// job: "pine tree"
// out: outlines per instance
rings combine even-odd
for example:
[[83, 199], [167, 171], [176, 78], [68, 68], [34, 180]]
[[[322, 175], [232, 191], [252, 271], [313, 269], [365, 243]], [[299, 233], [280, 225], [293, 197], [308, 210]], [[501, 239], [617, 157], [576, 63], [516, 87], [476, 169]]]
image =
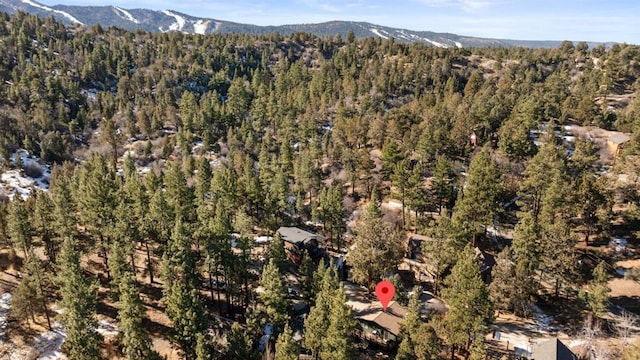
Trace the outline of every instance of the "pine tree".
[[588, 294], [588, 304], [589, 308], [596, 316], [600, 317], [606, 314], [608, 306], [608, 295], [611, 290], [608, 288], [608, 279], [605, 261], [601, 261], [594, 269], [592, 274], [593, 278], [590, 284], [590, 291]]
[[33, 231], [27, 210], [24, 201], [22, 201], [20, 197], [16, 197], [13, 201], [9, 203], [7, 218], [7, 232], [12, 241], [13, 246], [15, 250], [22, 251], [26, 258], [26, 254], [31, 245], [31, 239]]
[[55, 166], [53, 169], [50, 182], [50, 193], [52, 197], [54, 207], [52, 215], [54, 223], [53, 228], [55, 232], [57, 242], [62, 243], [63, 239], [67, 237], [74, 236], [77, 232], [76, 208], [74, 200], [72, 196], [72, 186], [70, 177], [71, 171], [70, 164], [66, 162], [64, 167]]
[[284, 330], [278, 337], [275, 348], [276, 348], [275, 359], [280, 360], [295, 360], [299, 359], [300, 351], [300, 346], [294, 340], [292, 331], [288, 324], [286, 324]]
[[400, 336], [401, 340], [397, 354], [396, 359], [401, 360], [408, 360], [416, 358], [415, 347], [415, 340], [419, 329], [422, 323], [420, 308], [421, 307], [420, 298], [422, 291], [421, 287], [415, 287], [410, 297], [407, 312], [400, 326]]
[[163, 301], [166, 305], [166, 312], [173, 325], [172, 338], [180, 347], [186, 359], [194, 359], [197, 342], [197, 334], [202, 333], [207, 327], [207, 321], [198, 290], [199, 279], [196, 264], [196, 260], [191, 248], [191, 244], [183, 225], [182, 220], [178, 218], [166, 250], [163, 256], [162, 271], [164, 282]]
[[491, 159], [488, 147], [484, 147], [481, 152], [474, 156], [471, 162], [465, 184], [460, 196], [455, 205], [452, 218], [454, 224], [466, 230], [473, 240], [471, 244], [476, 245], [477, 235], [483, 231], [483, 226], [489, 226], [493, 224], [496, 215], [501, 207], [499, 203], [501, 192], [500, 172], [498, 171], [496, 163]]
[[329, 322], [325, 337], [323, 338], [321, 351], [319, 352], [320, 356], [323, 360], [346, 360], [352, 358], [353, 350], [352, 342], [349, 337], [355, 325], [355, 321], [352, 317], [352, 312], [350, 307], [346, 305], [346, 295], [343, 288], [337, 278], [334, 270], [326, 274], [333, 274], [334, 280], [338, 285], [331, 298], [329, 318]]
[[452, 348], [452, 352], [457, 348], [468, 349], [470, 343], [474, 337], [482, 336], [482, 331], [491, 319], [493, 314], [493, 307], [489, 297], [488, 289], [480, 277], [479, 267], [476, 261], [473, 250], [469, 245], [464, 250], [455, 266], [451, 269], [451, 273], [445, 280], [446, 288], [442, 291], [442, 296], [449, 309], [444, 319], [443, 330], [446, 340]]
[[277, 231], [269, 245], [268, 252], [268, 257], [269, 261], [273, 260], [278, 269], [279, 273], [285, 274], [289, 268], [289, 261], [286, 254], [285, 249], [284, 241], [280, 233]]
[[394, 229], [392, 225], [383, 221], [381, 212], [378, 207], [377, 199], [375, 195], [366, 208], [360, 223], [356, 230], [356, 236], [354, 240], [354, 248], [349, 254], [348, 262], [352, 267], [351, 272], [351, 276], [354, 281], [367, 286], [372, 292], [374, 282], [380, 280], [384, 274], [395, 268], [402, 258], [402, 253], [401, 244], [404, 237], [400, 231]]
[[322, 219], [324, 232], [331, 243], [331, 245], [340, 248], [342, 245], [342, 235], [346, 230], [346, 225], [344, 221], [345, 213], [343, 207], [343, 199], [342, 186], [339, 184], [333, 184], [328, 188], [324, 189], [319, 198], [320, 208], [320, 218]]
[[108, 262], [108, 251], [111, 238], [107, 237], [108, 227], [114, 220], [114, 211], [116, 207], [116, 186], [114, 173], [108, 169], [104, 158], [100, 155], [93, 152], [87, 162], [83, 163], [82, 167], [77, 168], [76, 172], [78, 184], [75, 197], [78, 204], [78, 208], [81, 222], [90, 233], [94, 240], [94, 242], [101, 254], [104, 262], [105, 274], [109, 281], [111, 277]]
[[400, 197], [402, 208], [402, 226], [404, 227], [406, 223], [405, 216], [405, 203], [407, 191], [409, 187], [409, 181], [410, 173], [408, 169], [408, 165], [406, 160], [402, 160], [393, 166], [393, 171], [390, 176], [392, 183], [395, 188], [397, 193]]
[[468, 360], [482, 360], [486, 359], [486, 349], [484, 343], [484, 338], [478, 333], [473, 340], [469, 349], [469, 353]]
[[434, 281], [434, 294], [439, 295], [441, 288], [441, 280], [446, 270], [456, 262], [457, 258], [464, 246], [466, 240], [457, 233], [458, 229], [454, 228], [446, 208], [442, 210], [435, 222], [428, 231], [428, 235], [432, 238], [432, 241], [427, 241], [422, 243], [421, 248], [422, 253], [429, 258], [435, 276]]
[[335, 267], [331, 266], [322, 272], [322, 285], [316, 296], [315, 303], [305, 321], [305, 347], [313, 352], [317, 356], [323, 359], [349, 359], [353, 349], [348, 337], [355, 324], [351, 316], [351, 310], [346, 304], [346, 297]]
[[56, 259], [55, 257], [58, 250], [59, 244], [54, 237], [54, 204], [49, 195], [41, 191], [36, 191], [34, 196], [36, 204], [33, 213], [33, 227], [35, 232], [40, 235], [45, 246], [45, 252], [50, 262], [55, 263]]
[[436, 360], [440, 359], [441, 342], [436, 333], [433, 326], [429, 323], [422, 323], [418, 329], [416, 334], [413, 336], [414, 348], [417, 360]]
[[512, 282], [515, 276], [515, 264], [514, 264], [511, 256], [509, 247], [505, 247], [498, 255], [496, 259], [496, 263], [492, 269], [491, 278], [492, 282], [489, 286], [490, 298], [492, 301], [496, 310], [512, 311], [512, 294], [514, 286]]
[[206, 331], [207, 323], [204, 309], [197, 289], [191, 288], [181, 281], [173, 281], [165, 292], [163, 299], [166, 305], [166, 313], [172, 323], [172, 339], [179, 345], [182, 352], [186, 359], [195, 359], [195, 355], [198, 335]]
[[554, 142], [550, 141], [539, 149], [538, 153], [530, 160], [524, 172], [525, 178], [520, 187], [520, 199], [518, 203], [524, 211], [532, 213], [534, 221], [537, 225], [542, 206], [542, 200], [552, 180], [557, 179], [562, 179], [566, 173], [565, 157], [561, 150]]
[[542, 251], [541, 260], [543, 267], [541, 270], [551, 277], [554, 283], [554, 290], [555, 298], [559, 296], [562, 285], [571, 284], [575, 280], [577, 273], [577, 262], [575, 250], [575, 240], [570, 231], [568, 224], [563, 219], [559, 219], [553, 224], [547, 225], [542, 232], [541, 243], [540, 247]]
[[235, 321], [232, 325], [231, 329], [227, 334], [227, 348], [223, 355], [223, 359], [234, 360], [250, 360], [259, 359], [259, 357], [253, 349], [252, 342], [250, 338], [240, 324]]
[[117, 304], [119, 321], [118, 325], [121, 335], [121, 341], [124, 355], [127, 360], [142, 359], [148, 359], [152, 358], [151, 339], [143, 328], [142, 322], [145, 316], [145, 312], [134, 277], [130, 273], [121, 277], [119, 285], [119, 291], [120, 297]]
[[318, 279], [317, 283], [319, 284], [315, 299], [315, 305], [311, 307], [309, 314], [305, 320], [305, 347], [313, 352], [313, 354], [318, 355], [322, 349], [323, 341], [326, 335], [330, 322], [329, 318], [331, 309], [330, 307], [332, 296], [339, 285], [334, 282], [331, 273], [336, 271], [331, 265], [326, 271], [322, 261], [319, 268], [322, 269], [322, 278]]
[[73, 238], [66, 238], [63, 243], [58, 258], [58, 269], [55, 283], [59, 286], [59, 294], [61, 299], [57, 306], [65, 310], [59, 315], [67, 335], [62, 349], [70, 359], [91, 360], [100, 358], [100, 349], [101, 337], [96, 331], [97, 323], [95, 316], [97, 293], [97, 282], [86, 277], [80, 264], [80, 260], [76, 242]]
[[261, 303], [261, 311], [264, 315], [266, 322], [274, 324], [276, 329], [283, 329], [285, 322], [289, 319], [288, 312], [289, 302], [287, 298], [287, 290], [274, 259], [270, 259], [268, 264], [264, 267], [261, 278], [260, 283], [264, 287], [264, 291], [258, 297]]
[[316, 271], [316, 267], [311, 258], [307, 250], [303, 251], [301, 263], [298, 269], [300, 276], [300, 283], [301, 293], [304, 298], [308, 301], [312, 301], [315, 296], [314, 287], [314, 274]]

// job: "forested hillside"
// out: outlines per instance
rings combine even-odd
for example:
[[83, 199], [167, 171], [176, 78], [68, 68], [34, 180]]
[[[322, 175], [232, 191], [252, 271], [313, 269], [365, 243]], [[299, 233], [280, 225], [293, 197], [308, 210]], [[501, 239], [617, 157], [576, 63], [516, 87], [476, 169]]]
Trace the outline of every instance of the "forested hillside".
[[[62, 350], [71, 359], [121, 358], [144, 359], [170, 354], [161, 341], [170, 341], [181, 359], [249, 359], [259, 357], [257, 345], [266, 323], [272, 324], [272, 353], [283, 359], [295, 359], [300, 350], [292, 336], [296, 321], [289, 308], [287, 280], [293, 273], [300, 279], [301, 295], [311, 306], [303, 347], [323, 359], [343, 359], [357, 356], [348, 339], [354, 326], [337, 273], [312, 263], [306, 255], [297, 269], [288, 262], [278, 235], [264, 253], [256, 256], [255, 235], [273, 235], [280, 226], [300, 226], [323, 234], [332, 253], [346, 255], [351, 280], [366, 287], [396, 272], [406, 250], [408, 233], [425, 235], [435, 240], [421, 248], [437, 265], [431, 290], [449, 306], [449, 312], [424, 321], [413, 311], [414, 326], [404, 325], [398, 359], [443, 355], [490, 356], [481, 340], [497, 310], [527, 317], [536, 302], [570, 312], [579, 324], [584, 316], [605, 317], [609, 303], [606, 283], [617, 255], [608, 245], [612, 236], [625, 238], [634, 250], [640, 236], [640, 159], [640, 46], [621, 44], [595, 47], [565, 42], [557, 49], [497, 48], [438, 48], [379, 39], [321, 38], [302, 33], [266, 36], [129, 32], [115, 28], [68, 28], [52, 19], [21, 14], [0, 14], [0, 204], [0, 293], [12, 292], [12, 320], [0, 351], [17, 351], [19, 334], [26, 339], [61, 325], [67, 333]], [[15, 190], [7, 175], [42, 179], [51, 165], [48, 190]], [[473, 247], [497, 256], [496, 264], [482, 282]], [[112, 321], [120, 334], [113, 339], [96, 331], [99, 319]], [[590, 133], [595, 130], [629, 137], [617, 144], [611, 136], [600, 143]], [[468, 310], [464, 305], [470, 293], [478, 309]], [[400, 211], [388, 211], [388, 201], [400, 203]], [[491, 235], [500, 224], [500, 237]]]

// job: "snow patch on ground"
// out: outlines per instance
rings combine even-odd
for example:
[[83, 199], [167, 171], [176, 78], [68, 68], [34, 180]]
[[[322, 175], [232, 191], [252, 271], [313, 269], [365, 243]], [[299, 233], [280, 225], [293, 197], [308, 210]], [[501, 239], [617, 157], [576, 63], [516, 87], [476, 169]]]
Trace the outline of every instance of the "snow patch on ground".
[[128, 11], [116, 6], [113, 6], [114, 9], [117, 10], [116, 13], [121, 14], [125, 17], [122, 17], [127, 20], [136, 23], [134, 24], [139, 24], [140, 22], [139, 20], [132, 16], [132, 14], [128, 12]]
[[194, 33], [203, 35], [206, 34], [206, 31], [209, 24], [209, 21], [204, 21], [201, 19], [199, 20], [197, 20], [193, 25], [194, 29]]
[[169, 30], [173, 30], [182, 31], [186, 22], [185, 18], [179, 15], [173, 13], [168, 10], [161, 10], [162, 13], [168, 16], [174, 17], [176, 20], [176, 22], [170, 25]]
[[9, 293], [5, 293], [0, 296], [0, 344], [3, 344], [5, 340], [7, 321], [8, 316], [11, 308], [11, 301], [12, 295]]
[[542, 310], [538, 305], [534, 304], [532, 307], [533, 316], [535, 321], [535, 325], [539, 330], [544, 331], [555, 331], [557, 330], [552, 324], [555, 320], [553, 316], [545, 314]]
[[53, 325], [53, 330], [39, 335], [34, 338], [33, 346], [40, 355], [37, 359], [41, 360], [62, 360], [68, 358], [62, 353], [61, 348], [66, 337], [66, 333], [62, 324], [56, 322]]
[[380, 32], [378, 29], [372, 29], [374, 28], [370, 29], [371, 32], [380, 37], [384, 39], [388, 39], [389, 37], [382, 34]]
[[454, 42], [456, 47], [461, 48], [463, 47], [461, 43], [459, 42]]
[[[64, 360], [68, 358], [62, 353], [61, 348], [67, 335], [63, 325], [59, 322], [53, 323], [53, 330], [38, 335], [34, 338], [32, 346], [39, 355], [38, 360]], [[104, 320], [98, 321], [96, 331], [105, 337], [112, 337], [117, 336], [119, 331], [112, 322]]]
[[84, 25], [83, 23], [78, 20], [78, 19], [66, 12], [50, 8], [46, 6], [41, 5], [30, 0], [22, 0], [20, 1], [24, 3], [34, 7], [39, 8], [43, 10], [53, 12], [61, 15], [65, 17], [71, 21], [80, 25]]
[[99, 320], [98, 322], [98, 326], [96, 330], [100, 334], [105, 337], [113, 337], [118, 335], [119, 331], [114, 323], [109, 321], [103, 320]]
[[49, 166], [41, 162], [39, 158], [29, 155], [26, 150], [20, 149], [10, 157], [11, 163], [15, 165], [16, 156], [20, 156], [22, 163], [25, 168], [30, 167], [39, 167], [42, 171], [42, 175], [38, 178], [32, 178], [28, 176], [20, 169], [14, 169], [3, 172], [0, 176], [0, 192], [5, 191], [11, 199], [17, 194], [25, 199], [29, 197], [33, 188], [37, 188], [46, 191], [49, 187], [49, 181], [51, 174], [51, 170]]

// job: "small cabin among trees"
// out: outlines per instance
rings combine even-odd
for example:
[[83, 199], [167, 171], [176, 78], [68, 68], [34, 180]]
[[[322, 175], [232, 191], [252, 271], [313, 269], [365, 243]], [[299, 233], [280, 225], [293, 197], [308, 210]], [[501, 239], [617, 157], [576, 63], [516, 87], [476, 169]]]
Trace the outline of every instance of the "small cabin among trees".
[[400, 332], [400, 324], [408, 311], [395, 301], [391, 301], [385, 312], [382, 308], [379, 303], [374, 303], [368, 308], [359, 312], [355, 316], [359, 324], [359, 329], [354, 331], [354, 335], [364, 340], [370, 341], [387, 348], [394, 348], [398, 343], [398, 336]]
[[606, 141], [606, 145], [608, 149], [613, 155], [617, 157], [622, 149], [625, 143], [631, 140], [630, 136], [624, 133], [616, 132], [609, 136]]
[[311, 258], [316, 262], [324, 256], [324, 249], [322, 246], [325, 241], [325, 237], [294, 227], [280, 227], [277, 231], [281, 236], [283, 240], [286, 253], [289, 260], [296, 265], [301, 264], [303, 251], [307, 250]]

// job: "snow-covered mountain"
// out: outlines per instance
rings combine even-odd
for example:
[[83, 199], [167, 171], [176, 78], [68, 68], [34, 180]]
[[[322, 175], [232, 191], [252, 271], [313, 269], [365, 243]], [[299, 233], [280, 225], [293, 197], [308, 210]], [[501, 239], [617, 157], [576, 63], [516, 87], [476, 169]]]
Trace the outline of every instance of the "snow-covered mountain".
[[0, 0], [0, 10], [11, 14], [17, 11], [23, 11], [44, 17], [51, 16], [70, 25], [89, 26], [99, 24], [104, 27], [114, 26], [132, 31], [139, 30], [155, 32], [179, 31], [192, 34], [232, 33], [264, 34], [277, 32], [284, 35], [296, 32], [306, 32], [321, 36], [333, 36], [339, 34], [344, 37], [351, 31], [358, 37], [375, 37], [383, 39], [394, 38], [396, 42], [413, 43], [417, 42], [439, 47], [476, 47], [493, 46], [510, 47], [515, 46], [538, 47], [556, 47], [560, 45], [560, 41], [526, 41], [478, 38], [447, 33], [438, 33], [426, 31], [416, 31], [387, 27], [364, 22], [336, 21], [314, 24], [303, 24], [272, 26], [261, 26], [237, 23], [214, 19], [197, 17], [171, 10], [126, 9], [115, 6], [71, 6], [63, 5], [47, 6], [32, 0]]

